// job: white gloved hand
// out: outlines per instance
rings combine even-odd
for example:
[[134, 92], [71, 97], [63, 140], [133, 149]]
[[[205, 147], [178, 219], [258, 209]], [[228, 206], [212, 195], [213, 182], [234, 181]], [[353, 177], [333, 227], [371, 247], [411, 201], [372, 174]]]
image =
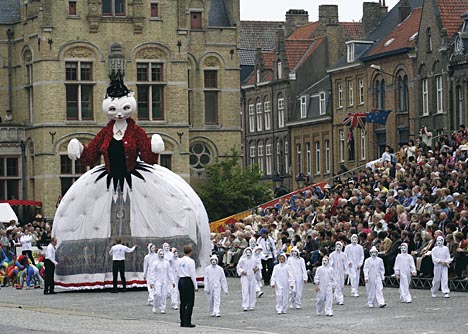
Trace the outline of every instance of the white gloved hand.
[[164, 143], [161, 136], [158, 134], [154, 134], [152, 135], [151, 144], [151, 149], [153, 153], [158, 154], [164, 151], [165, 149]]
[[68, 152], [68, 156], [71, 160], [75, 160], [80, 159], [81, 155], [83, 151], [84, 147], [76, 138], [73, 138], [69, 143], [67, 148]]

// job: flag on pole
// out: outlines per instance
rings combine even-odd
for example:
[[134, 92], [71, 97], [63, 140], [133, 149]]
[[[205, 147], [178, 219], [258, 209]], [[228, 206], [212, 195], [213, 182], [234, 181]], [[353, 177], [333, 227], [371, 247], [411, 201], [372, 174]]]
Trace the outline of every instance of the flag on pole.
[[367, 113], [362, 113], [358, 112], [356, 113], [351, 113], [344, 119], [343, 124], [346, 126], [354, 128], [359, 128], [364, 129], [367, 115]]
[[367, 115], [366, 121], [369, 123], [376, 123], [380, 124], [385, 125], [391, 110], [375, 110], [377, 111], [372, 111], [369, 113]]

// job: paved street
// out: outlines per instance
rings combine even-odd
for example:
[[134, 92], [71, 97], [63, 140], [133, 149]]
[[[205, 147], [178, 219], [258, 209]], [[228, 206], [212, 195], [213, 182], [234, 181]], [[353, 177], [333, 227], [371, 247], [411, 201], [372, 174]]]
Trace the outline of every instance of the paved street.
[[60, 292], [56, 295], [44, 296], [41, 290], [16, 290], [12, 288], [1, 288], [0, 293], [0, 316], [2, 320], [1, 333], [178, 333], [182, 332], [205, 333], [308, 333], [312, 330], [316, 333], [348, 333], [352, 331], [360, 334], [373, 333], [442, 333], [446, 331], [458, 334], [468, 333], [468, 293], [453, 292], [450, 299], [438, 298], [432, 299], [429, 290], [412, 290], [414, 302], [410, 304], [402, 304], [398, 302], [398, 289], [384, 288], [387, 307], [383, 309], [367, 309], [364, 287], [360, 287], [361, 298], [346, 298], [349, 294], [349, 286], [345, 287], [345, 306], [334, 306], [335, 316], [331, 318], [323, 316], [319, 317], [315, 315], [315, 295], [312, 284], [307, 284], [303, 304], [303, 310], [290, 310], [287, 315], [277, 315], [274, 309], [275, 299], [272, 288], [267, 289], [265, 295], [258, 301], [256, 311], [243, 312], [240, 305], [241, 300], [239, 279], [228, 278], [230, 293], [228, 297], [222, 296], [222, 318], [208, 317], [206, 297], [201, 289], [197, 294], [193, 320], [197, 327], [193, 329], [179, 327], [178, 311], [168, 309], [165, 315], [153, 314], [150, 307], [145, 304], [147, 293], [142, 290], [131, 290], [125, 293], [112, 294], [107, 292]]

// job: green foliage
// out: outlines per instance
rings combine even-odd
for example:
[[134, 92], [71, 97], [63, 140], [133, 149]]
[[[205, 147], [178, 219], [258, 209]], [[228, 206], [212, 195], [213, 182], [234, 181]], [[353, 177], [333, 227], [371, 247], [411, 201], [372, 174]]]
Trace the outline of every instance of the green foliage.
[[216, 163], [207, 167], [208, 181], [200, 186], [199, 194], [209, 215], [210, 221], [214, 221], [243, 211], [254, 207], [271, 199], [272, 195], [271, 189], [266, 185], [260, 183], [261, 174], [257, 166], [252, 169], [249, 168], [244, 170], [239, 164], [240, 156], [233, 148], [231, 157], [221, 160], [217, 159]]

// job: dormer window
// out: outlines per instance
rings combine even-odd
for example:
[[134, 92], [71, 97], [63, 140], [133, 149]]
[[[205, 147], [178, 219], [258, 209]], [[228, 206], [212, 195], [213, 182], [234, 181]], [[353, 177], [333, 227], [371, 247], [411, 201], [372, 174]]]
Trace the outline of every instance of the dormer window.
[[355, 56], [355, 54], [354, 43], [350, 43], [348, 44], [347, 45], [347, 62], [354, 62]]

